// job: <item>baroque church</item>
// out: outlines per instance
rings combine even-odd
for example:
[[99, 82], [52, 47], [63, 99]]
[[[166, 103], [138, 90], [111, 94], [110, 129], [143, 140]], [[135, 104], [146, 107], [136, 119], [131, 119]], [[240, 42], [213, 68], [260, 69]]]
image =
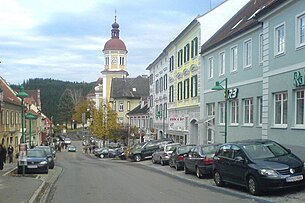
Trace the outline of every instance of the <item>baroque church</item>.
[[[112, 25], [111, 34], [111, 38], [105, 43], [103, 51], [104, 57], [104, 67], [102, 71], [102, 77], [98, 79], [96, 83], [96, 87], [87, 95], [87, 98], [94, 101], [97, 109], [99, 109], [103, 104], [109, 103], [112, 107], [118, 114], [118, 122], [122, 125], [128, 125], [129, 120], [128, 113], [135, 108], [142, 104], [147, 104], [147, 99], [149, 95], [149, 81], [148, 77], [144, 75], [133, 78], [128, 78], [129, 74], [127, 70], [127, 54], [128, 52], [125, 44], [120, 38], [120, 33], [119, 26], [115, 15], [115, 20]], [[145, 120], [148, 120], [148, 116], [145, 116]], [[146, 125], [147, 125], [148, 121], [145, 121]]]

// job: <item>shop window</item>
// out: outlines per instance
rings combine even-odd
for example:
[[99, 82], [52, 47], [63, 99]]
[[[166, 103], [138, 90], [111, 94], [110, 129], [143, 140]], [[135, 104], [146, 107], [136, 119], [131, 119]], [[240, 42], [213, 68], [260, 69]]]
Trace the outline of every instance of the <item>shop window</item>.
[[219, 102], [219, 124], [224, 125], [225, 123], [225, 102]]
[[245, 125], [249, 125], [253, 124], [253, 99], [251, 98], [247, 99], [245, 99], [243, 100], [244, 106], [244, 123]]
[[232, 125], [238, 125], [238, 108], [239, 110], [238, 105], [238, 100], [234, 100], [230, 102], [230, 108], [231, 118], [230, 116], [231, 120], [230, 121]]
[[277, 125], [281, 125], [285, 127], [287, 126], [287, 117], [288, 105], [287, 107], [288, 101], [288, 95], [285, 91], [284, 93], [278, 93], [274, 94], [274, 124]]
[[300, 90], [302, 91], [297, 91], [296, 94], [296, 125], [303, 125], [304, 127], [305, 123], [305, 100], [304, 98], [305, 90]]

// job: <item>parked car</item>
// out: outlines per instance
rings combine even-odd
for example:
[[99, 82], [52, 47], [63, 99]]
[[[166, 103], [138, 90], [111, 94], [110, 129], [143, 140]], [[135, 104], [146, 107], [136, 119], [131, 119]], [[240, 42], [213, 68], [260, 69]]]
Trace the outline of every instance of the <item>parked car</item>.
[[27, 152], [27, 164], [26, 166], [20, 166], [18, 161], [18, 168], [17, 170], [18, 174], [24, 173], [23, 172], [23, 167], [25, 168], [25, 173], [48, 173], [49, 165], [47, 153], [46, 154], [45, 150], [35, 148], [33, 149], [28, 149]]
[[196, 146], [197, 145], [191, 144], [187, 145], [184, 145], [176, 147], [172, 153], [169, 159], [169, 165], [170, 167], [174, 167], [177, 169], [175, 170], [180, 170], [184, 168], [184, 163], [185, 157], [184, 155], [188, 153], [192, 148]]
[[76, 147], [73, 145], [69, 145], [68, 148], [68, 152], [76, 152]]
[[66, 137], [64, 140], [64, 144], [69, 145], [70, 145], [72, 141], [71, 140], [70, 138]]
[[155, 151], [152, 155], [152, 163], [160, 163], [163, 167], [163, 165], [168, 164], [170, 156], [171, 155], [173, 151], [176, 147], [182, 145], [179, 143], [168, 143], [170, 144], [161, 145], [158, 150]]
[[173, 140], [169, 138], [165, 138], [161, 139], [148, 141], [140, 145], [136, 145], [131, 151], [130, 155], [129, 155], [131, 159], [137, 162], [142, 161], [140, 160], [151, 158], [153, 153], [158, 149], [160, 145], [163, 145], [169, 143], [173, 143]]
[[101, 147], [103, 148], [96, 149], [94, 152], [95, 156], [99, 157], [100, 158], [113, 158], [118, 155], [118, 152], [116, 150], [105, 147]]
[[217, 186], [222, 186], [227, 182], [247, 187], [250, 193], [254, 195], [258, 195], [265, 191], [298, 186], [302, 186], [305, 184], [304, 175], [304, 162], [290, 151], [276, 142], [271, 140], [248, 140], [232, 143], [223, 144], [216, 153], [214, 159], [214, 166], [213, 173], [214, 181]]
[[213, 158], [215, 154], [216, 151], [220, 145], [221, 144], [210, 144], [206, 145], [199, 145], [191, 149], [185, 156], [184, 164], [184, 168], [185, 174], [194, 173], [196, 173], [197, 178], [201, 178], [205, 175], [212, 175], [213, 163], [214, 162]]
[[49, 169], [53, 169], [55, 165], [53, 154], [52, 149], [50, 146], [37, 146], [34, 148], [39, 149], [43, 149], [46, 153], [48, 157]]

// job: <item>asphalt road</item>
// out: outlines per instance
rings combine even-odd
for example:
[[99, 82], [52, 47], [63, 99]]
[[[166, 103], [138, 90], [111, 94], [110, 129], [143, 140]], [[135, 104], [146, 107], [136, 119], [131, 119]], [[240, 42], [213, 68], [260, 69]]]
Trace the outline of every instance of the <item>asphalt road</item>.
[[51, 191], [46, 202], [83, 202], [128, 203], [141, 203], [164, 202], [168, 203], [201, 202], [224, 202], [228, 203], [245, 202], [254, 202], [257, 200], [241, 195], [236, 195], [220, 190], [200, 186], [191, 182], [187, 181], [167, 175], [143, 164], [125, 161], [119, 161], [107, 159], [99, 159], [83, 153], [81, 150], [81, 142], [72, 141], [79, 149], [76, 153], [64, 151], [57, 153], [56, 164], [64, 169]]

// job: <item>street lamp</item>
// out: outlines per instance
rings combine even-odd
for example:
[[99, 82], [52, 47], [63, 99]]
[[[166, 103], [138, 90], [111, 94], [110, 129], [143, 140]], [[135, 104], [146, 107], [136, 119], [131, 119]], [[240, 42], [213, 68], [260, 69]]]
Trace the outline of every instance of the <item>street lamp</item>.
[[[24, 93], [24, 88], [23, 83], [20, 87], [20, 92], [15, 95], [20, 98], [21, 98], [21, 107], [22, 115], [21, 117], [22, 121], [21, 119], [22, 135], [22, 143], [25, 144], [24, 126], [25, 115], [24, 114], [24, 98], [30, 97], [29, 96], [25, 91]], [[22, 173], [24, 176], [25, 172], [25, 166], [23, 162], [22, 169]]]
[[[219, 82], [220, 81], [216, 81], [216, 83], [214, 87], [213, 86], [212, 90], [218, 90], [216, 91], [223, 90], [224, 90], [225, 106], [225, 130], [224, 135], [225, 139], [225, 143], [227, 143], [227, 130], [228, 122], [227, 117], [228, 101], [228, 90], [227, 86], [228, 84], [228, 80], [226, 77], [225, 79]], [[224, 81], [225, 83], [225, 88], [221, 85]]]
[[32, 120], [37, 118], [36, 117], [36, 116], [33, 115], [32, 112], [29, 112], [26, 116], [26, 118], [30, 120], [29, 130], [30, 138], [30, 149], [32, 146], [32, 138], [31, 140], [32, 136], [32, 131], [31, 133], [32, 125]]

